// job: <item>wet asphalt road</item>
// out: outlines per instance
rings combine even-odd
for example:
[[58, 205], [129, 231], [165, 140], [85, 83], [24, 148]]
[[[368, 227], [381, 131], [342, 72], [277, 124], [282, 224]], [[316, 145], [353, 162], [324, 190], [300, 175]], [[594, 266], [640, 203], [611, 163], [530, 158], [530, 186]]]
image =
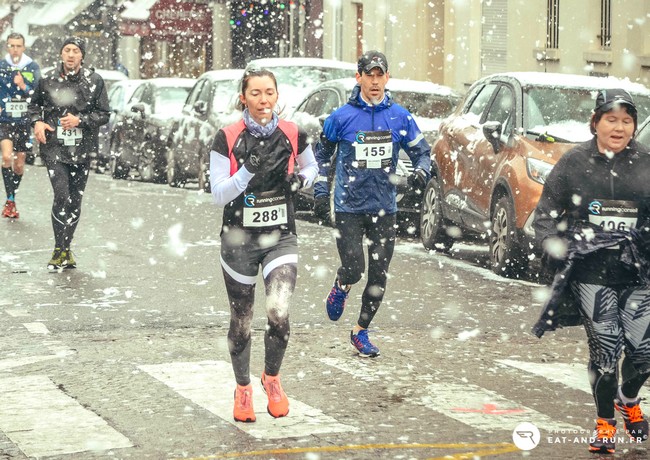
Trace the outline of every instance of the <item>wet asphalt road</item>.
[[[53, 245], [50, 220], [51, 190], [44, 166], [30, 166], [18, 194], [19, 220], [0, 224], [0, 458], [98, 459], [253, 458], [301, 459], [448, 458], [591, 458], [583, 439], [593, 427], [595, 407], [586, 387], [586, 341], [581, 328], [566, 329], [537, 340], [529, 331], [538, 314], [545, 291], [536, 281], [500, 279], [486, 268], [487, 252], [481, 245], [462, 244], [450, 255], [428, 253], [415, 238], [402, 235], [398, 242], [390, 272], [388, 291], [372, 326], [372, 338], [383, 354], [376, 360], [357, 358], [347, 340], [358, 311], [362, 287], [354, 286], [344, 317], [335, 323], [328, 320], [323, 306], [338, 264], [333, 229], [306, 218], [299, 221], [300, 266], [298, 283], [291, 307], [292, 334], [282, 370], [284, 388], [293, 402], [287, 420], [272, 420], [262, 402], [256, 403], [258, 422], [250, 426], [231, 422], [232, 389], [226, 338], [229, 316], [219, 261], [220, 210], [192, 185], [185, 189], [113, 179], [106, 175], [91, 174], [74, 246], [78, 269], [52, 273], [45, 268]], [[252, 372], [258, 377], [263, 367], [264, 293], [259, 288], [253, 335]], [[513, 442], [513, 430], [525, 421], [538, 426], [541, 440], [533, 450], [520, 450]], [[645, 445], [632, 445], [623, 437], [617, 458], [646, 458]], [[48, 436], [46, 426], [57, 432]], [[65, 401], [71, 412], [62, 410]]]

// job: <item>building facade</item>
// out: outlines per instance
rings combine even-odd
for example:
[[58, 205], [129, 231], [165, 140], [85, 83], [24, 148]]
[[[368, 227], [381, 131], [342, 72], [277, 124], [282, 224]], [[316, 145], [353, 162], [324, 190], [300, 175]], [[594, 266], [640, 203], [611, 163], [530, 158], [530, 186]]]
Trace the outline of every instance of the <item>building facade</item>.
[[650, 85], [650, 0], [247, 0], [0, 0], [0, 25], [3, 39], [13, 29], [26, 35], [30, 54], [45, 65], [57, 60], [60, 43], [65, 35], [77, 34], [88, 38], [88, 64], [106, 68], [125, 66], [133, 79], [166, 76], [196, 77], [206, 70], [224, 68], [242, 68], [251, 58], [299, 56], [328, 58], [354, 62], [364, 50], [381, 49], [389, 58], [391, 74], [395, 77], [434, 81], [462, 91], [479, 77], [500, 71], [532, 71], [617, 76]]

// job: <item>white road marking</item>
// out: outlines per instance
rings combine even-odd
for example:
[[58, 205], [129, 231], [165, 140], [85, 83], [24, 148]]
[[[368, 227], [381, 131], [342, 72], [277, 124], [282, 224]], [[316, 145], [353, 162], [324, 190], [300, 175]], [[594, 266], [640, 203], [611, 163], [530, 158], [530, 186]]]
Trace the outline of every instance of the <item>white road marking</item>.
[[[525, 362], [503, 359], [505, 360], [496, 360], [496, 362], [542, 377], [550, 381], [561, 384], [567, 387], [587, 393], [591, 395], [591, 390], [587, 373], [587, 363], [541, 363]], [[640, 391], [640, 395], [644, 398], [643, 393], [650, 395], [650, 391], [644, 385]]]
[[10, 377], [0, 379], [0, 428], [11, 441], [15, 443], [27, 457], [35, 458], [89, 451], [102, 451], [111, 449], [132, 447], [132, 443], [124, 436], [112, 428], [99, 416], [83, 407], [72, 398], [66, 395], [46, 376], [32, 376]]
[[25, 323], [23, 324], [24, 326], [30, 333], [35, 334], [49, 334], [49, 331], [44, 323], [36, 322], [32, 322], [34, 323]]
[[289, 397], [290, 411], [288, 416], [276, 419], [266, 413], [267, 399], [257, 376], [250, 376], [253, 383], [253, 402], [257, 419], [255, 423], [245, 423], [235, 422], [232, 416], [235, 381], [231, 364], [224, 361], [204, 361], [200, 362], [181, 362], [139, 366], [139, 368], [191, 401], [216, 415], [257, 439], [276, 439], [292, 437], [302, 437], [316, 434], [342, 432], [357, 432], [358, 428], [340, 423], [320, 410]]
[[427, 407], [439, 413], [472, 427], [477, 430], [488, 431], [496, 431], [501, 430], [512, 431], [519, 423], [528, 422], [535, 424], [538, 428], [553, 432], [560, 432], [564, 430], [580, 430], [581, 427], [553, 420], [548, 416], [532, 409], [509, 400], [494, 392], [471, 384], [433, 383], [426, 387], [428, 394], [422, 398], [422, 403]]
[[13, 317], [22, 317], [29, 316], [32, 314], [27, 311], [28, 310], [20, 309], [8, 309], [4, 311], [9, 315]]
[[[54, 359], [60, 357], [56, 355], [38, 355], [36, 356], [32, 356], [9, 359], [0, 360], [0, 371], [6, 371], [13, 368], [35, 363], [49, 360]], [[0, 407], [2, 399], [0, 394]]]
[[[501, 430], [512, 431], [520, 422], [532, 422], [541, 429], [556, 431], [571, 429], [575, 430], [581, 428], [566, 423], [556, 422], [546, 415], [507, 399], [492, 391], [470, 384], [449, 382], [444, 384], [434, 383], [428, 383], [424, 384], [428, 394], [420, 399], [413, 402], [422, 404], [435, 411], [479, 430], [488, 431]], [[350, 360], [345, 360], [337, 358], [320, 358], [321, 362], [336, 368], [361, 380], [372, 382], [380, 381], [385, 383], [390, 390], [391, 382], [397, 379], [403, 380], [405, 376], [393, 369], [389, 371], [382, 366], [379, 360], [363, 361], [358, 359]], [[411, 379], [431, 382], [434, 376], [414, 373]], [[404, 374], [409, 374], [409, 370], [405, 369]]]

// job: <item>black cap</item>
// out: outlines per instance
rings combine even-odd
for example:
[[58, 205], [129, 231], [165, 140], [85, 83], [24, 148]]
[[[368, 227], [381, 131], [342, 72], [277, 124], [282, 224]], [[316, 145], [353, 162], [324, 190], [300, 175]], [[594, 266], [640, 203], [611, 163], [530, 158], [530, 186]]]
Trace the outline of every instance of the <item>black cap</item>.
[[366, 51], [358, 60], [358, 73], [361, 74], [370, 72], [374, 68], [380, 68], [385, 74], [388, 69], [388, 62], [384, 54], [378, 51]]
[[86, 47], [85, 40], [82, 38], [73, 36], [71, 37], [66, 38], [61, 47], [60, 52], [61, 52], [66, 45], [72, 44], [76, 46], [80, 49], [83, 58], [84, 56], [85, 58], [85, 45]]
[[617, 104], [624, 104], [630, 107], [636, 111], [636, 106], [630, 93], [623, 89], [617, 88], [613, 88], [611, 89], [605, 89], [599, 90], [596, 100], [596, 105], [594, 110], [597, 112], [606, 112], [612, 109]]

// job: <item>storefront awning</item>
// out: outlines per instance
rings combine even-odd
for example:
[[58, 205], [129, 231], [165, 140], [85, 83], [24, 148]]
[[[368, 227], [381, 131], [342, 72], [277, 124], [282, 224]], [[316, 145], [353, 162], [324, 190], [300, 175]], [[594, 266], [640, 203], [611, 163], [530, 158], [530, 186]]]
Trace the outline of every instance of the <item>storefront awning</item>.
[[120, 15], [121, 19], [129, 21], [145, 21], [149, 20], [150, 10], [157, 0], [128, 0], [121, 4], [124, 9]]
[[123, 35], [155, 36], [169, 39], [175, 37], [190, 37], [207, 39], [212, 33], [212, 10], [205, 4], [200, 4], [189, 1], [167, 0], [131, 0], [121, 4], [124, 8], [121, 14], [120, 31]]
[[23, 4], [14, 16], [12, 26], [4, 31], [1, 38], [5, 40], [7, 35], [13, 31], [23, 34], [25, 37], [27, 47], [31, 46], [38, 36], [30, 35], [30, 26], [36, 26], [65, 25], [85, 10], [95, 0], [58, 0], [56, 1], [36, 1]]

